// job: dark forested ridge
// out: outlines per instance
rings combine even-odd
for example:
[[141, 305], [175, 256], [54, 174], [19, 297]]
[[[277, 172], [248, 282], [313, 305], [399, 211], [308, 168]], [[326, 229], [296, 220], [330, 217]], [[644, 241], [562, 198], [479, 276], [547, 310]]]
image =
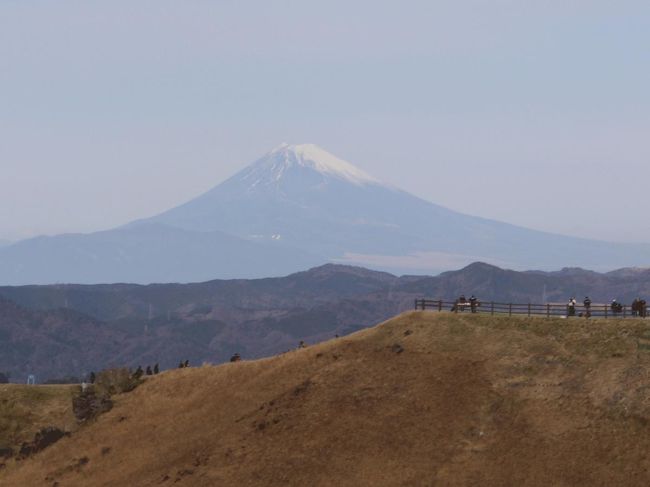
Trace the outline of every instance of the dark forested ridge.
[[0, 287], [0, 372], [11, 372], [12, 380], [22, 381], [27, 373], [35, 373], [38, 381], [71, 375], [79, 375], [111, 365], [130, 365], [161, 363], [161, 367], [174, 367], [182, 357], [194, 363], [226, 361], [234, 351], [248, 358], [274, 354], [294, 347], [301, 340], [311, 343], [371, 326], [412, 307], [414, 298], [424, 297], [453, 299], [461, 293], [477, 295], [480, 299], [519, 303], [564, 302], [568, 297], [589, 295], [594, 301], [608, 302], [615, 298], [622, 302], [629, 302], [638, 295], [647, 298], [650, 294], [650, 269], [624, 269], [604, 274], [578, 269], [565, 269], [555, 272], [515, 272], [476, 262], [460, 270], [434, 276], [395, 276], [362, 268], [330, 264], [280, 278], [245, 280], [215, 280], [202, 283], [137, 285], [124, 284]]

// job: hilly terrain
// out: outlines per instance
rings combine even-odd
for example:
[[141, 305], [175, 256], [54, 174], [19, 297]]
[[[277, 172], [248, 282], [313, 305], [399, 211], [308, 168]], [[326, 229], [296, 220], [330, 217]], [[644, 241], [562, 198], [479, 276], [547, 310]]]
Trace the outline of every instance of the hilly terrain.
[[[571, 265], [603, 271], [624, 267], [650, 264], [650, 244], [628, 244], [603, 242], [551, 234], [460, 213], [417, 197], [380, 181], [351, 164], [312, 144], [291, 145], [283, 144], [207, 192], [177, 207], [114, 229], [88, 234], [70, 234], [28, 239], [0, 248], [0, 284], [14, 285], [35, 284], [123, 282], [136, 283], [169, 282], [193, 282], [211, 279], [253, 278], [284, 275], [329, 262], [360, 265], [398, 273], [428, 272], [434, 273], [457, 268], [478, 260], [510, 268], [551, 270]], [[432, 181], [432, 199], [437, 185], [448, 182]]]
[[175, 367], [179, 361], [188, 359], [193, 364], [225, 362], [236, 351], [246, 358], [261, 358], [291, 349], [302, 340], [311, 344], [366, 328], [412, 308], [414, 299], [425, 297], [450, 301], [462, 294], [474, 294], [484, 301], [524, 303], [565, 302], [569, 296], [590, 296], [596, 302], [608, 303], [615, 298], [628, 305], [636, 296], [650, 297], [650, 269], [624, 269], [604, 274], [574, 268], [553, 272], [505, 270], [482, 263], [475, 263], [460, 270], [434, 276], [397, 276], [356, 267], [329, 264], [280, 278], [245, 280], [215, 280], [202, 283], [141, 285], [125, 284], [0, 287], [0, 351], [0, 372], [10, 372], [12, 380], [23, 382], [28, 373], [36, 374], [38, 382], [70, 376], [82, 377], [93, 370], [120, 365], [133, 367], [159, 364], [163, 369]]
[[650, 463], [646, 454], [650, 446], [650, 390], [647, 383], [650, 370], [650, 329], [645, 321], [568, 320], [408, 312], [373, 328], [266, 359], [168, 371], [150, 378], [133, 392], [115, 397], [115, 408], [32, 458], [16, 462], [11, 459], [0, 473], [0, 485], [54, 486], [163, 485], [211, 486], [218, 485], [267, 486], [430, 486], [434, 485], [529, 486], [646, 486], [650, 481]]

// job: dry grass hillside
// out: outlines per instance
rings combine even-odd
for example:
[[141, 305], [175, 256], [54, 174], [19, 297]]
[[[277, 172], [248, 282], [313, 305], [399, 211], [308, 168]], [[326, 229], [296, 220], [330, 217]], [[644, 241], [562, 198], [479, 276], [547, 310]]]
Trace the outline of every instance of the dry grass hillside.
[[74, 431], [77, 427], [72, 408], [72, 399], [74, 392], [80, 387], [68, 385], [43, 385], [38, 387], [13, 384], [0, 384], [0, 449], [11, 448], [16, 452], [22, 443], [31, 441], [39, 430], [44, 427], [53, 426], [65, 431]]
[[263, 360], [169, 371], [151, 379], [131, 393], [116, 397], [116, 408], [31, 459], [9, 464], [0, 475], [0, 485], [15, 486], [411, 486], [467, 485], [486, 486], [650, 485], [650, 345], [650, 323], [642, 321], [558, 320], [515, 318], [411, 312], [357, 334]]

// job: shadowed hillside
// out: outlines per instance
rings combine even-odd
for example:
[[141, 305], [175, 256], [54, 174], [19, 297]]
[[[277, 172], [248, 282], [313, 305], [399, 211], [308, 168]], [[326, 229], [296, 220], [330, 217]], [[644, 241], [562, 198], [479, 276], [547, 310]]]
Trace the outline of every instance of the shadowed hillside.
[[646, 453], [650, 447], [650, 391], [648, 387], [650, 327], [643, 321], [620, 322], [513, 318], [409, 312], [374, 328], [308, 348], [292, 351], [269, 359], [169, 371], [151, 379], [130, 394], [116, 397], [116, 406], [96, 421], [19, 465], [10, 464], [0, 476], [1, 485], [60, 486], [127, 485], [150, 486], [278, 485], [309, 486], [552, 485], [649, 485], [650, 465]]

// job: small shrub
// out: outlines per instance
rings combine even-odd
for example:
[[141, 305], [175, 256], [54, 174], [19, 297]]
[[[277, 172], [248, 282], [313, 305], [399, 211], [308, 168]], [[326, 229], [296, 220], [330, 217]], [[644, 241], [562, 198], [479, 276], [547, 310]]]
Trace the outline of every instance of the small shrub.
[[104, 412], [108, 411], [113, 407], [113, 403], [109, 397], [105, 396], [97, 396], [94, 390], [89, 388], [77, 396], [72, 399], [73, 412], [77, 420], [81, 422], [92, 419]]
[[24, 459], [46, 448], [59, 440], [65, 436], [69, 436], [69, 434], [55, 427], [46, 427], [37, 432], [32, 442], [27, 443], [23, 443], [18, 454], [18, 459]]
[[100, 396], [111, 396], [115, 394], [123, 393], [131, 391], [137, 387], [141, 382], [141, 380], [133, 376], [127, 368], [115, 368], [102, 371], [97, 374], [94, 386], [96, 394]]
[[136, 377], [126, 368], [114, 368], [99, 372], [96, 376], [94, 384], [88, 385], [77, 395], [72, 399], [73, 407], [73, 411], [78, 421], [86, 421], [94, 418], [100, 414], [109, 410], [113, 407], [112, 395], [131, 391], [137, 387], [142, 381]]

